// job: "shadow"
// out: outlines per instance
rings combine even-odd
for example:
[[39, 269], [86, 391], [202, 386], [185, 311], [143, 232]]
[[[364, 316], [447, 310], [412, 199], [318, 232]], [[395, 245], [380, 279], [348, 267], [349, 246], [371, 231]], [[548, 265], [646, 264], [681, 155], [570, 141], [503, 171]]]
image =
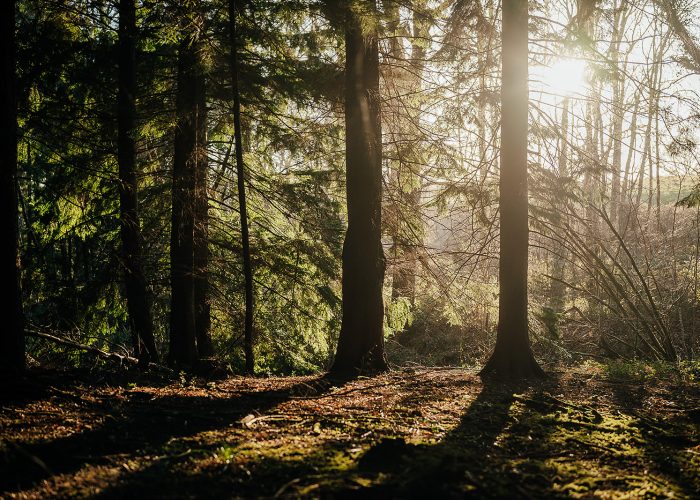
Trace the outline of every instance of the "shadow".
[[[454, 377], [414, 377], [410, 374], [362, 382], [336, 391], [326, 377], [265, 383], [262, 379], [246, 388], [246, 379], [227, 382], [231, 397], [198, 396], [196, 391], [152, 398], [134, 394], [122, 402], [94, 407], [105, 415], [101, 427], [74, 435], [25, 447], [27, 455], [41, 458], [47, 470], [27, 462], [18, 471], [27, 475], [15, 487], [30, 485], [55, 473], [74, 473], [86, 465], [94, 466], [58, 480], [76, 482], [80, 488], [81, 474], [94, 474], [95, 466], [104, 465], [101, 481], [87, 480], [91, 495], [104, 498], [145, 497], [279, 497], [362, 498], [557, 498], [640, 491], [656, 479], [645, 479], [647, 469], [663, 479], [652, 492], [663, 493], [665, 487], [679, 496], [692, 497], [697, 488], [698, 468], [681, 462], [679, 453], [697, 433], [675, 427], [694, 423], [674, 421], [665, 433], [663, 421], [641, 412], [646, 405], [637, 387], [606, 390], [604, 404], [587, 403], [588, 388], [576, 386], [569, 380], [552, 378], [526, 386], [514, 386], [487, 380], [482, 383], [467, 373]], [[431, 425], [430, 406], [453, 417], [438, 419], [439, 425], [455, 425], [436, 442], [410, 442], [410, 425]], [[363, 405], [364, 397], [381, 398], [381, 389], [399, 392], [384, 406]], [[284, 418], [245, 428], [240, 420], [247, 415]], [[304, 407], [291, 412], [274, 407], [294, 398], [309, 399]], [[608, 405], [617, 400], [631, 403], [620, 412]], [[422, 435], [439, 437], [440, 427]], [[357, 405], [372, 413], [367, 421]], [[324, 430], [315, 434], [316, 421]], [[325, 409], [315, 413], [318, 404]]]
[[[510, 460], [514, 458], [508, 445], [506, 431], [510, 434], [518, 431], [516, 418], [512, 413], [512, 406], [516, 399], [515, 395], [528, 389], [524, 386], [514, 386], [486, 380], [478, 396], [473, 400], [456, 427], [452, 430], [437, 444], [408, 444], [403, 439], [383, 440], [370, 449], [359, 461], [358, 468], [361, 472], [379, 474], [388, 476], [381, 483], [367, 491], [361, 491], [374, 497], [393, 498], [416, 497], [458, 498], [470, 497], [479, 498], [511, 498], [528, 497], [526, 477], [509, 467]], [[546, 492], [548, 484], [537, 484], [538, 495]], [[546, 436], [536, 436], [537, 440], [546, 440]]]
[[[34, 485], [43, 479], [60, 474], [71, 474], [86, 465], [114, 465], [113, 456], [158, 456], [169, 450], [168, 444], [177, 439], [191, 437], [203, 432], [213, 431], [240, 424], [242, 418], [248, 415], [259, 415], [294, 397], [324, 394], [334, 383], [322, 376], [312, 379], [287, 385], [279, 389], [255, 391], [236, 390], [234, 382], [228, 384], [234, 388], [230, 397], [218, 397], [181, 395], [151, 396], [137, 391], [122, 398], [107, 398], [97, 401], [83, 400], [80, 395], [81, 385], [73, 386], [74, 393], [66, 391], [54, 384], [43, 389], [36, 383], [37, 392], [64, 398], [61, 404], [80, 406], [80, 410], [97, 414], [102, 425], [64, 437], [26, 444], [4, 442], [0, 448], [0, 492], [20, 491]], [[33, 396], [22, 400], [20, 404], [33, 400]]]
[[[497, 496], [513, 498], [511, 486], [492, 473], [505, 464], [507, 451], [500, 448], [498, 438], [513, 421], [510, 411], [515, 398], [513, 393], [525, 389], [496, 383], [486, 383], [460, 420], [459, 424], [437, 444], [410, 444], [401, 438], [385, 438], [376, 443], [357, 461], [354, 457], [348, 469], [334, 469], [329, 463], [334, 456], [346, 457], [353, 439], [330, 439], [306, 452], [300, 459], [262, 456], [247, 463], [245, 470], [233, 464], [193, 470], [185, 457], [181, 463], [166, 457], [132, 474], [121, 475], [117, 482], [99, 494], [99, 498], [123, 498], [135, 494], [141, 497], [178, 497], [206, 492], [207, 497], [270, 497], [373, 498], [404, 498], [423, 497], [452, 498], [468, 496], [480, 497]], [[421, 392], [421, 381], [405, 384], [402, 389], [410, 393], [411, 405], [429, 404], [431, 399]], [[461, 385], [474, 384], [473, 380], [466, 379], [446, 385], [442, 394], [447, 397], [454, 384]], [[203, 457], [210, 456], [214, 451], [213, 446], [202, 450]], [[362, 478], [369, 479], [370, 486], [363, 485]], [[239, 443], [229, 443], [234, 448]]]
[[[697, 496], [700, 489], [700, 461], [697, 457], [698, 436], [700, 435], [700, 424], [684, 411], [677, 411], [660, 413], [654, 402], [650, 402], [650, 388], [646, 382], [633, 383], [620, 382], [611, 384], [613, 400], [622, 414], [633, 419], [629, 425], [639, 430], [640, 438], [636, 444], [640, 451], [639, 455], [650, 472], [664, 476], [678, 491], [682, 495], [692, 498]], [[697, 401], [697, 393], [692, 400]]]
[[[566, 385], [556, 376], [527, 385], [511, 385], [485, 380], [479, 393], [466, 409], [457, 426], [436, 444], [409, 444], [401, 438], [385, 439], [374, 445], [358, 462], [358, 472], [373, 475], [377, 483], [366, 490], [368, 496], [386, 498], [426, 497], [451, 498], [565, 498], [572, 496], [593, 495], [597, 488], [615, 487], [587, 468], [599, 461], [603, 451], [586, 440], [587, 432], [602, 423], [602, 416], [592, 407], [582, 404], [573, 404], [554, 395], [568, 392]], [[422, 395], [418, 404], [430, 405], [432, 400]], [[436, 406], [444, 406], [436, 399]]]
[[[26, 371], [23, 375], [5, 378], [0, 378], [0, 404], [11, 404], [19, 408], [54, 396], [61, 397], [72, 397], [65, 391], [70, 389], [74, 390], [81, 385], [92, 388], [113, 387], [126, 387], [130, 384], [147, 385], [154, 387], [163, 387], [173, 383], [173, 379], [150, 372], [144, 372], [133, 366], [129, 369], [117, 370], [78, 368], [62, 370], [33, 368]], [[76, 394], [72, 399], [81, 400]]]

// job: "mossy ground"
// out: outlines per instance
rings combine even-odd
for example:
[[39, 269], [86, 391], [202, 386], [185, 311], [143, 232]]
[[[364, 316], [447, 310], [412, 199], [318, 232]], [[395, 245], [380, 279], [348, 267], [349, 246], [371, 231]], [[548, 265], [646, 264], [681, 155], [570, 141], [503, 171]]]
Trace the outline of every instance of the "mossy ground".
[[217, 382], [192, 381], [160, 382], [137, 375], [83, 372], [34, 374], [18, 386], [4, 388], [0, 414], [0, 495], [8, 497], [350, 497], [516, 497], [693, 498], [700, 492], [700, 388], [696, 382], [672, 378], [612, 379], [609, 371], [587, 367], [554, 373], [548, 381], [517, 387], [482, 383], [472, 372], [455, 369], [410, 369], [336, 386], [316, 377], [271, 378], [267, 379], [233, 378]]

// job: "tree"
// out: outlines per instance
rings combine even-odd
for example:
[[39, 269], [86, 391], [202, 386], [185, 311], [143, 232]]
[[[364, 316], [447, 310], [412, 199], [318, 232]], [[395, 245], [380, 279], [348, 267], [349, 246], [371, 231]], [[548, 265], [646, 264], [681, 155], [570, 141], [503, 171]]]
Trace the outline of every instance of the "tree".
[[254, 302], [253, 275], [250, 254], [250, 244], [245, 186], [245, 166], [243, 158], [243, 152], [240, 107], [240, 96], [238, 78], [237, 48], [238, 44], [236, 28], [236, 0], [229, 0], [229, 13], [230, 49], [230, 67], [233, 96], [233, 110], [235, 150], [238, 194], [240, 218], [243, 266], [245, 283], [245, 310], [244, 333], [245, 369], [250, 376], [254, 373], [253, 328]]
[[499, 295], [499, 320], [495, 350], [480, 374], [509, 379], [517, 379], [535, 376], [543, 376], [543, 372], [534, 358], [529, 341], [528, 320], [528, 189], [527, 185], [528, 169], [527, 147], [528, 141], [528, 0], [504, 0], [502, 10], [502, 75], [501, 148], [499, 194], [500, 226]]
[[382, 166], [378, 47], [376, 5], [373, 0], [350, 3], [345, 9], [345, 82], [346, 182], [348, 226], [343, 247], [342, 264], [342, 322], [337, 351], [331, 373], [341, 377], [352, 376], [363, 371], [374, 372], [383, 371], [388, 368], [384, 350], [382, 289], [385, 269], [385, 260], [381, 240], [381, 218]]
[[613, 69], [612, 82], [613, 115], [612, 122], [612, 133], [611, 138], [613, 142], [611, 194], [610, 198], [611, 216], [614, 223], [616, 223], [622, 196], [621, 189], [621, 177], [623, 134], [623, 124], [625, 112], [624, 100], [625, 96], [625, 81], [624, 76], [625, 68], [619, 68], [627, 60], [620, 61], [620, 47], [629, 14], [629, 9], [625, 9], [625, 5], [621, 2], [619, 7], [615, 1], [615, 10], [611, 43], [608, 52]]
[[4, 238], [2, 266], [7, 295], [2, 301], [2, 315], [5, 319], [0, 340], [0, 370], [14, 372], [23, 371], [25, 362], [24, 345], [24, 326], [20, 285], [20, 269], [18, 263], [18, 210], [16, 185], [17, 181], [17, 110], [15, 68], [15, 1], [7, 1], [2, 3], [2, 27], [1, 31], [2, 59], [2, 74], [0, 74], [0, 94], [2, 101], [0, 130], [2, 139], [0, 154], [0, 164], [3, 213], [9, 218], [8, 235]]
[[205, 89], [205, 74], [201, 57], [202, 45], [198, 45], [197, 62], [195, 76], [197, 83], [196, 100], [197, 118], [195, 128], [196, 137], [195, 162], [194, 220], [193, 229], [194, 289], [195, 325], [195, 332], [198, 354], [200, 358], [213, 356], [213, 348], [211, 340], [211, 313], [209, 301], [209, 211], [208, 180], [207, 127], [207, 111]]
[[384, 91], [389, 93], [387, 109], [383, 111], [384, 118], [385, 142], [390, 144], [389, 157], [393, 159], [390, 177], [388, 181], [390, 204], [389, 223], [392, 240], [393, 265], [392, 270], [392, 301], [402, 297], [407, 298], [415, 307], [417, 265], [419, 261], [419, 248], [423, 243], [424, 229], [420, 209], [421, 187], [421, 167], [423, 163], [421, 137], [421, 113], [422, 83], [426, 62], [425, 40], [429, 37], [431, 17], [426, 14], [426, 5], [423, 0], [411, 3], [412, 15], [412, 33], [405, 36], [410, 43], [410, 49], [404, 52], [399, 2], [387, 2], [385, 8], [390, 46], [389, 56], [383, 72], [386, 85]]
[[120, 0], [119, 9], [119, 70], [118, 109], [118, 149], [120, 213], [122, 248], [122, 265], [124, 269], [125, 293], [135, 353], [143, 363], [158, 360], [158, 353], [154, 341], [152, 316], [148, 302], [142, 259], [142, 237], [139, 219], [136, 166], [136, 110], [135, 99], [137, 87], [136, 82], [135, 52], [136, 32], [136, 10], [134, 0]]
[[171, 288], [170, 343], [170, 362], [191, 367], [197, 359], [197, 317], [195, 303], [195, 230], [197, 203], [197, 183], [198, 171], [206, 161], [205, 127], [206, 113], [204, 102], [204, 73], [202, 67], [199, 25], [203, 19], [195, 12], [184, 16], [183, 29], [185, 33], [178, 48], [178, 61], [176, 106], [177, 122], [175, 131], [173, 169], [171, 249]]
[[687, 56], [687, 60], [682, 61], [696, 73], [700, 73], [700, 48], [681, 18], [679, 6], [683, 3], [678, 0], [657, 0], [655, 3], [660, 7], [666, 18], [666, 20], [671, 30], [681, 43]]

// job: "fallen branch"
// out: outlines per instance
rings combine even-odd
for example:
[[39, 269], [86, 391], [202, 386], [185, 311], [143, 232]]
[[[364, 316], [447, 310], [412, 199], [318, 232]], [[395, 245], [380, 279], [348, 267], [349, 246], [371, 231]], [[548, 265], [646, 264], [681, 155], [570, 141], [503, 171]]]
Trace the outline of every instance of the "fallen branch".
[[[105, 360], [115, 361], [122, 365], [127, 364], [136, 366], [141, 361], [137, 358], [112, 352], [108, 352], [93, 346], [88, 345], [77, 342], [70, 339], [38, 330], [32, 329], [28, 329], [24, 331], [26, 335], [51, 341], [64, 346], [79, 350], [85, 351]], [[148, 367], [157, 369], [171, 373], [175, 373], [170, 368], [154, 363], [149, 363]]]
[[69, 347], [91, 353], [103, 359], [117, 361], [121, 363], [138, 364], [139, 360], [133, 357], [104, 351], [96, 347], [79, 343], [75, 341], [37, 330], [31, 330], [29, 329], [25, 331], [27, 335], [48, 340]]

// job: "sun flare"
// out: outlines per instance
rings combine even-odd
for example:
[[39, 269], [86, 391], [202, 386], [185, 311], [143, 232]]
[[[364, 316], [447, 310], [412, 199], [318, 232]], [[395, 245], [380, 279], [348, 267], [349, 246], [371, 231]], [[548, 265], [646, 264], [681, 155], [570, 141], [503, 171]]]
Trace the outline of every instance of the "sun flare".
[[532, 80], [541, 87], [558, 95], [565, 96], [581, 95], [585, 92], [587, 87], [586, 74], [586, 65], [583, 60], [572, 58], [561, 58], [553, 61], [548, 65], [542, 65], [534, 67], [532, 73]]

